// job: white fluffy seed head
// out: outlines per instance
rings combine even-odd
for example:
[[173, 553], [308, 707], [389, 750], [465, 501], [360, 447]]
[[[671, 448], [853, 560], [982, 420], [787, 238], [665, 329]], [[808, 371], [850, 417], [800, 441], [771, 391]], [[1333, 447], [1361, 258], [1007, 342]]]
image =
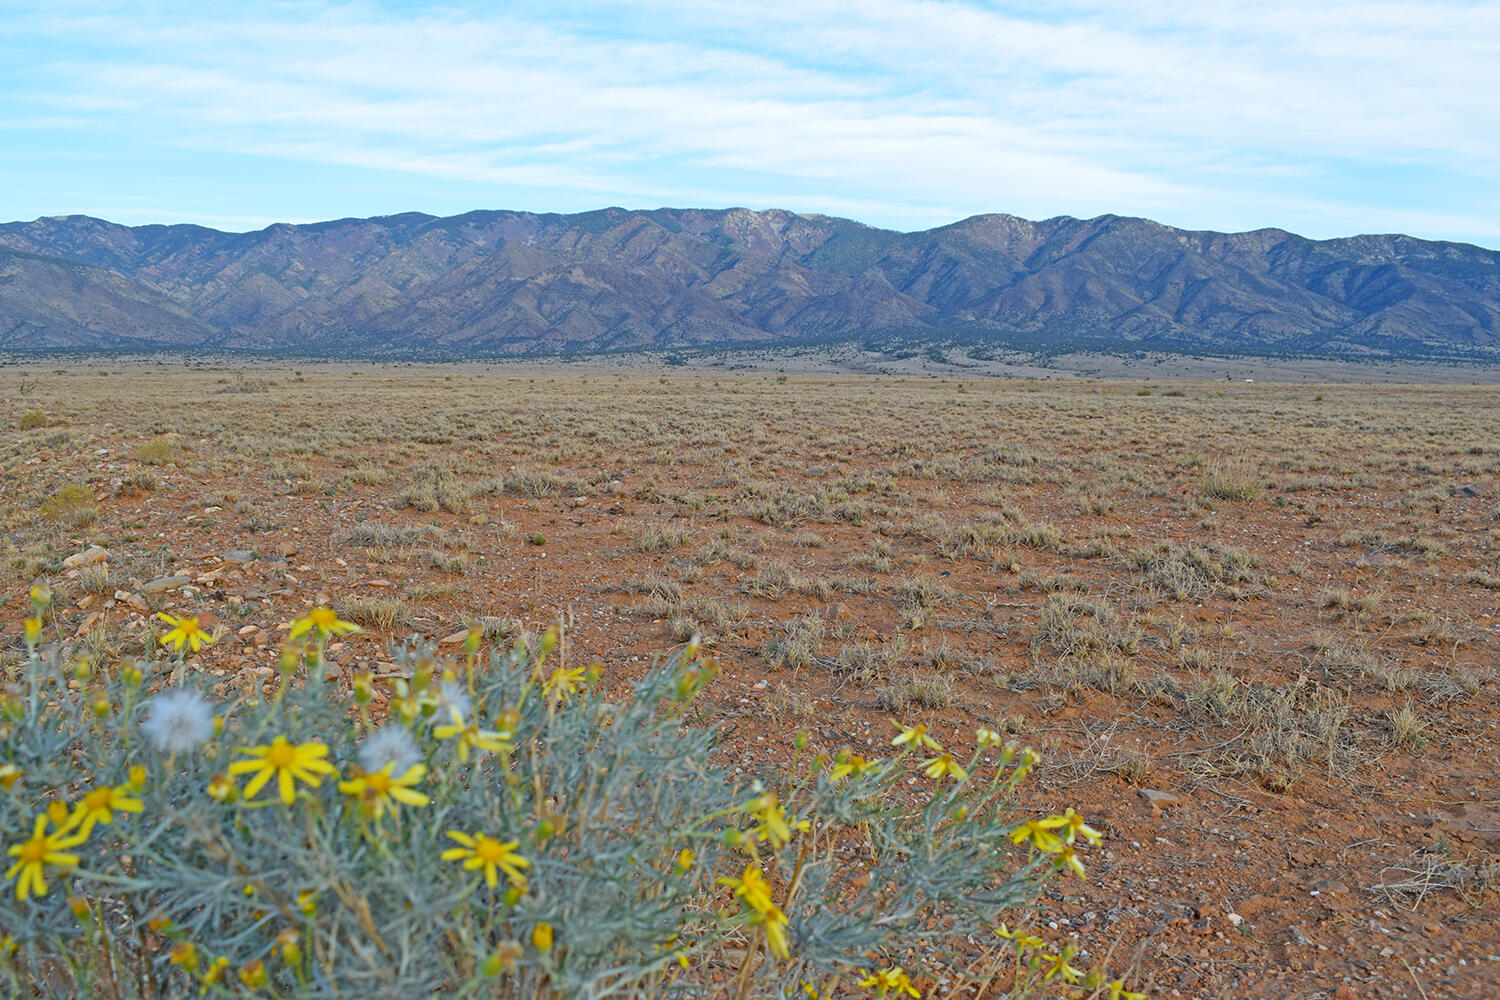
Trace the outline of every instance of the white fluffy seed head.
[[388, 765], [393, 765], [391, 773], [400, 776], [421, 761], [421, 755], [411, 734], [402, 726], [392, 723], [382, 727], [365, 740], [358, 750], [358, 761], [368, 774], [380, 771]]
[[455, 713], [459, 719], [468, 720], [471, 702], [460, 681], [446, 680], [439, 685], [437, 711], [434, 718], [434, 724], [448, 724], [453, 721]]
[[159, 751], [172, 754], [188, 752], [194, 750], [212, 738], [214, 730], [214, 706], [198, 692], [184, 688], [167, 691], [148, 699], [144, 706], [148, 715], [141, 727], [143, 734]]

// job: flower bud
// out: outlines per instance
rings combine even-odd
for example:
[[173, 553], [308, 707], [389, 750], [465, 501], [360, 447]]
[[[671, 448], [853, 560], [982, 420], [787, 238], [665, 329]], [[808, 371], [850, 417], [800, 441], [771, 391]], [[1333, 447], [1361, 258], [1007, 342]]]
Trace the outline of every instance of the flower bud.
[[540, 922], [534, 927], [531, 937], [532, 945], [540, 952], [546, 953], [553, 947], [554, 935], [553, 927], [549, 923]]
[[262, 959], [253, 959], [242, 966], [237, 973], [239, 979], [249, 990], [258, 990], [264, 987], [270, 979]]
[[171, 949], [169, 959], [173, 965], [190, 972], [195, 971], [198, 965], [198, 955], [196, 946], [192, 943], [187, 941], [177, 941]]
[[233, 779], [222, 773], [217, 773], [211, 779], [207, 787], [208, 795], [220, 803], [228, 803], [234, 801], [238, 795], [237, 786]]
[[294, 966], [300, 965], [302, 958], [302, 953], [300, 945], [300, 936], [296, 930], [288, 928], [278, 934], [275, 944], [283, 960], [287, 965]]
[[53, 593], [49, 584], [44, 581], [38, 581], [29, 588], [29, 597], [33, 607], [39, 611], [51, 603], [53, 598]]
[[488, 977], [493, 978], [511, 969], [516, 961], [523, 954], [521, 946], [514, 942], [503, 942], [489, 955], [485, 958], [480, 967], [483, 974]]

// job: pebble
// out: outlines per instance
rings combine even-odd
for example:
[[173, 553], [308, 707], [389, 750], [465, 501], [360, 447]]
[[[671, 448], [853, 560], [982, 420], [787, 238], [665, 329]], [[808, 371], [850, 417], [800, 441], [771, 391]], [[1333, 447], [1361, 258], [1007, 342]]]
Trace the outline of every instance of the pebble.
[[73, 569], [95, 564], [107, 560], [109, 556], [109, 550], [99, 546], [91, 546], [64, 559], [62, 565], [64, 569]]
[[141, 593], [149, 595], [160, 594], [186, 586], [193, 582], [191, 577], [184, 575], [174, 575], [170, 576], [157, 578], [146, 583], [141, 588]]
[[1159, 810], [1164, 807], [1177, 805], [1180, 801], [1178, 796], [1169, 792], [1141, 787], [1137, 792], [1153, 810]]
[[248, 550], [243, 550], [236, 549], [225, 551], [222, 555], [223, 561], [238, 563], [247, 563], [255, 561], [258, 557], [255, 552]]

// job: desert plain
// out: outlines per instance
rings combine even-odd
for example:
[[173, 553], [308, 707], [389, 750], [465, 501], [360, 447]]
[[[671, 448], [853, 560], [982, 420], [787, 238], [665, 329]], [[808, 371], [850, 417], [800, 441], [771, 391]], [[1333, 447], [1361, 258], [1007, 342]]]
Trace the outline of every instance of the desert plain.
[[378, 705], [388, 693], [392, 645], [416, 635], [455, 644], [474, 626], [497, 645], [559, 625], [569, 662], [603, 662], [605, 684], [623, 687], [658, 658], [698, 636], [722, 666], [695, 720], [721, 728], [723, 759], [746, 771], [775, 769], [801, 732], [814, 751], [886, 754], [898, 722], [916, 722], [966, 752], [983, 726], [1040, 750], [1044, 762], [1014, 802], [1019, 817], [1075, 807], [1107, 836], [1084, 881], [1056, 880], [1024, 924], [1079, 945], [1163, 997], [1431, 998], [1500, 996], [1500, 711], [1500, 387], [992, 377], [375, 365], [221, 366], [102, 363], [6, 367], [0, 437], [4, 670], [19, 668], [28, 585], [44, 578], [58, 595], [50, 627], [90, 659], [142, 656], [168, 627], [155, 614], [196, 615], [216, 638], [188, 664], [203, 686], [253, 691], [270, 683], [286, 623], [323, 603], [365, 630], [329, 647], [336, 676], [374, 672]]

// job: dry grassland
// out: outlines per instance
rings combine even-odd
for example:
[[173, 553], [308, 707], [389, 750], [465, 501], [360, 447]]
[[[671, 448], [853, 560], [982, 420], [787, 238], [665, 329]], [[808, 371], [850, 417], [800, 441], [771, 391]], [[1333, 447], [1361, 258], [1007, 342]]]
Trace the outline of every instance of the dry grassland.
[[[1500, 995], [1500, 785], [1495, 778], [1500, 664], [1500, 389], [1473, 387], [1030, 381], [752, 374], [562, 375], [335, 367], [243, 373], [148, 367], [33, 372], [24, 394], [7, 384], [0, 446], [5, 668], [18, 664], [26, 585], [52, 580], [63, 625], [87, 657], [139, 655], [164, 627], [155, 611], [207, 615], [219, 638], [196, 662], [215, 684], [256, 686], [271, 680], [279, 625], [324, 600], [368, 630], [332, 650], [344, 673], [389, 662], [386, 644], [413, 634], [453, 637], [476, 623], [496, 643], [561, 622], [567, 655], [622, 680], [696, 634], [712, 645], [725, 667], [706, 705], [727, 733], [726, 754], [749, 765], [781, 760], [799, 729], [820, 749], [889, 747], [892, 718], [924, 722], [946, 742], [969, 748], [977, 725], [1006, 730], [1046, 755], [1027, 802], [1044, 811], [1075, 805], [1109, 836], [1087, 883], [1061, 882], [1037, 917], [1100, 954], [1139, 955], [1137, 977], [1169, 997], [1440, 997]], [[62, 560], [96, 543], [108, 560], [66, 570]]]

